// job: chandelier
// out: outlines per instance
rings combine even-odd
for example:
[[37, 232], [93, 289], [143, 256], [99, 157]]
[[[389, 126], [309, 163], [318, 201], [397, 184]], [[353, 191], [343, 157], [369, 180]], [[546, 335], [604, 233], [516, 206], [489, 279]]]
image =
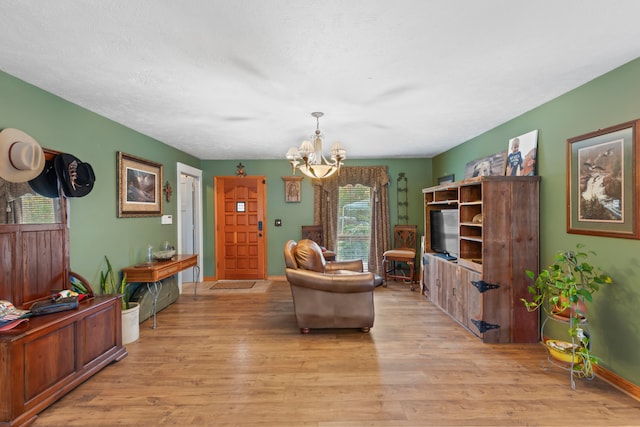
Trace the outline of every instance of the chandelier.
[[322, 144], [323, 136], [319, 128], [319, 118], [325, 114], [321, 112], [314, 112], [310, 114], [316, 118], [317, 126], [315, 133], [312, 137], [313, 142], [307, 140], [303, 141], [299, 148], [291, 147], [287, 152], [286, 157], [292, 166], [292, 172], [295, 176], [296, 169], [300, 170], [303, 174], [311, 178], [326, 178], [332, 175], [339, 170], [346, 155], [346, 151], [341, 143], [337, 142], [331, 147], [329, 162], [325, 157], [322, 151]]

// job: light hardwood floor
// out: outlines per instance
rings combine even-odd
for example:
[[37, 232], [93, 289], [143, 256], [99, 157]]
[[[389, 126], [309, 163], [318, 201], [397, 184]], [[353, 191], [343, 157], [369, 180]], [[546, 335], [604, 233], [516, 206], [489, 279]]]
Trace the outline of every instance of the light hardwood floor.
[[230, 426], [313, 426], [324, 427], [351, 426], [640, 426], [640, 403], [601, 380], [578, 380], [576, 390], [571, 389], [567, 372], [554, 367], [545, 371], [546, 353], [540, 345], [484, 345], [418, 293], [397, 282], [375, 290], [376, 321], [369, 335], [356, 330], [317, 330], [302, 336], [296, 326], [289, 286], [281, 282], [247, 291], [208, 291], [202, 284], [196, 301], [188, 290], [178, 301], [158, 314], [156, 331], [151, 328], [152, 320], [142, 322], [140, 340], [127, 346], [129, 357], [109, 366], [41, 413], [34, 426], [157, 426], [161, 425]]

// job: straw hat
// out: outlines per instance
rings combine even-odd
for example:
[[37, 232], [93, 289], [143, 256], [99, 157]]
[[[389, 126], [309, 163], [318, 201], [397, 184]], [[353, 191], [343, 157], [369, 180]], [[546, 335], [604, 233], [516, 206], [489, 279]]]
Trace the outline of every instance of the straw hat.
[[44, 168], [45, 162], [45, 156], [42, 148], [35, 139], [21, 130], [10, 128], [5, 128], [0, 133], [0, 177], [8, 181], [17, 183], [30, 181], [39, 175]]

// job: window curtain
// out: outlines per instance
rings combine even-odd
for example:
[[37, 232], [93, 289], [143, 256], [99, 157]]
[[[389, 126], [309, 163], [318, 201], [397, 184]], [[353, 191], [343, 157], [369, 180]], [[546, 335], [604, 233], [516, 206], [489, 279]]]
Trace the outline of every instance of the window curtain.
[[2, 213], [0, 223], [5, 224], [18, 224], [22, 223], [23, 214], [22, 197], [26, 194], [35, 194], [27, 182], [21, 183], [13, 183], [0, 178], [0, 209], [2, 209]]
[[314, 187], [314, 224], [322, 224], [325, 242], [327, 248], [337, 248], [337, 236], [339, 187], [360, 184], [371, 188], [371, 235], [368, 270], [379, 275], [383, 275], [382, 262], [382, 254], [390, 248], [390, 226], [388, 190], [390, 181], [386, 166], [361, 167], [357, 166], [349, 167], [345, 166], [340, 169], [339, 173], [325, 179], [313, 181]]

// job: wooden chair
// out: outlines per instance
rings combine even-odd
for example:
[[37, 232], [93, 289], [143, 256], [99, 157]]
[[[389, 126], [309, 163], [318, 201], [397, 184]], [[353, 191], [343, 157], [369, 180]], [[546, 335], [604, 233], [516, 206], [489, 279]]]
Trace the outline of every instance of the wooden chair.
[[417, 225], [395, 225], [393, 233], [394, 249], [383, 252], [384, 285], [386, 288], [388, 279], [403, 279], [404, 283], [409, 283], [412, 291], [414, 290], [414, 279], [417, 236]]
[[327, 249], [324, 241], [323, 232], [323, 225], [304, 225], [301, 227], [302, 231], [302, 239], [307, 239], [311, 240], [315, 242], [322, 248], [324, 248], [323, 255], [326, 261], [335, 261], [336, 257], [336, 252]]

